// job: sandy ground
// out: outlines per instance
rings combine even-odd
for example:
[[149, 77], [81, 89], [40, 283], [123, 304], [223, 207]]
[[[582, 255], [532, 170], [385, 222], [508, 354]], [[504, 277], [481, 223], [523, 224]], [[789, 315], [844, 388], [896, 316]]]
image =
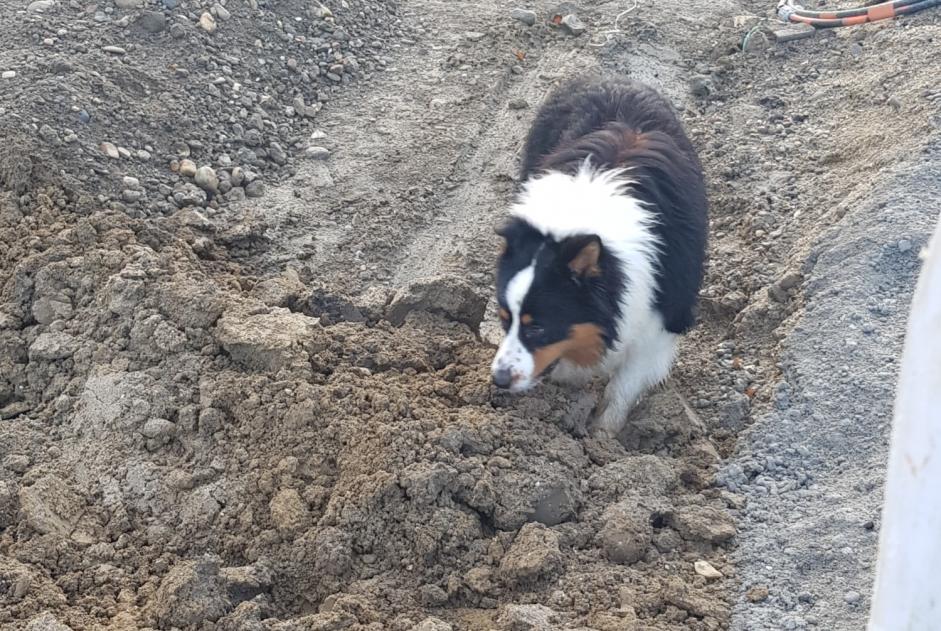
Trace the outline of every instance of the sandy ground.
[[[643, 629], [860, 629], [866, 614], [894, 374], [919, 253], [936, 217], [937, 150], [929, 150], [941, 127], [941, 87], [927, 58], [940, 47], [938, 12], [774, 46], [758, 34], [744, 53], [741, 38], [774, 7], [748, 2], [639, 3], [606, 35], [625, 2], [572, 5], [588, 30], [578, 37], [548, 24], [554, 5], [537, 1], [533, 26], [510, 17], [514, 3], [425, 0], [267, 1], [124, 0], [16, 3], [1, 6], [0, 126], [9, 149], [0, 157], [0, 618], [3, 629]], [[627, 74], [655, 84], [675, 102], [708, 169], [713, 222], [700, 325], [688, 339], [672, 380], [636, 410], [618, 442], [588, 439], [583, 430], [597, 393], [546, 389], [519, 399], [491, 390], [493, 229], [514, 189], [517, 154], [533, 111], [558, 79], [586, 73]]]

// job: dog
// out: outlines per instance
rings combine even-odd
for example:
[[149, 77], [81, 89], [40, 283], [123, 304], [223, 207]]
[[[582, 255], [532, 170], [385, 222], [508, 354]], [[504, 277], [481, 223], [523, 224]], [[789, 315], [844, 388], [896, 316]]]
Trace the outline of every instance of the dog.
[[591, 79], [568, 82], [551, 93], [537, 113], [525, 143], [521, 169], [521, 188], [511, 206], [508, 221], [497, 231], [505, 243], [496, 268], [496, 291], [504, 337], [491, 366], [493, 384], [516, 393], [530, 389], [546, 375], [554, 381], [582, 385], [600, 373], [609, 379], [592, 428], [594, 434], [616, 436], [624, 427], [628, 414], [645, 392], [664, 381], [673, 367], [679, 338], [694, 326], [697, 300], [703, 277], [708, 227], [708, 205], [702, 165], [670, 102], [651, 87], [629, 80]]

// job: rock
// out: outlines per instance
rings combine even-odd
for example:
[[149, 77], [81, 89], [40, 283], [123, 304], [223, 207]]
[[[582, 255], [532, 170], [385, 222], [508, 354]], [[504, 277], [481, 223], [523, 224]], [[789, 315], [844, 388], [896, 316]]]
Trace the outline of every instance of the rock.
[[309, 158], [316, 160], [325, 160], [330, 157], [331, 153], [327, 148], [320, 146], [310, 146], [305, 150], [305, 155]]
[[225, 585], [231, 603], [239, 603], [253, 599], [259, 595], [270, 591], [273, 584], [273, 576], [271, 570], [262, 564], [245, 566], [222, 568], [220, 572], [220, 577]]
[[728, 619], [729, 612], [726, 606], [717, 602], [711, 597], [706, 596], [690, 588], [688, 584], [679, 579], [674, 579], [663, 590], [662, 596], [665, 601], [681, 609], [698, 618], [710, 617], [720, 620]]
[[272, 308], [269, 313], [248, 314], [237, 310], [229, 311], [223, 314], [216, 327], [215, 337], [236, 363], [246, 368], [274, 372], [289, 366], [308, 364], [308, 356], [304, 349], [319, 350], [326, 345], [325, 335], [317, 320], [279, 308]]
[[141, 187], [139, 179], [134, 177], [126, 176], [122, 178], [122, 184], [126, 189], [133, 190], [139, 190]]
[[672, 514], [671, 525], [685, 538], [689, 540], [703, 540], [716, 544], [726, 542], [736, 534], [734, 523], [729, 515], [718, 509], [708, 506], [687, 506], [678, 509]]
[[173, 627], [190, 627], [201, 626], [204, 622], [217, 620], [232, 608], [219, 573], [219, 561], [211, 556], [194, 561], [184, 561], [175, 565], [163, 579], [150, 603], [148, 610], [150, 614], [162, 628]]
[[251, 198], [257, 198], [262, 197], [265, 193], [265, 184], [260, 180], [255, 180], [250, 182], [244, 187], [245, 195]]
[[122, 9], [131, 9], [140, 7], [143, 3], [143, 0], [113, 0], [116, 7]]
[[4, 71], [0, 74], [0, 78], [5, 79], [12, 79], [16, 77], [16, 71], [8, 70], [9, 71]]
[[77, 343], [74, 337], [64, 332], [53, 332], [49, 333], [41, 333], [29, 347], [28, 356], [31, 361], [54, 361], [71, 357], [75, 350]]
[[598, 536], [602, 548], [610, 561], [622, 564], [632, 564], [643, 558], [652, 542], [652, 529], [648, 519], [641, 518], [636, 510], [618, 509], [607, 519]]
[[166, 18], [163, 13], [156, 11], [144, 11], [138, 21], [141, 28], [149, 33], [154, 34], [160, 33], [167, 29], [167, 25]]
[[226, 21], [231, 18], [231, 14], [225, 7], [217, 3], [213, 5], [212, 10], [216, 17], [221, 21]]
[[748, 396], [742, 393], [732, 392], [729, 397], [728, 401], [722, 404], [719, 410], [719, 424], [722, 428], [734, 431], [738, 431], [744, 428], [747, 422], [751, 401]]
[[119, 152], [116, 146], [109, 142], [102, 142], [99, 146], [100, 150], [111, 159], [118, 159], [120, 156]]
[[292, 489], [281, 489], [272, 499], [269, 504], [270, 515], [273, 523], [278, 530], [291, 532], [299, 530], [309, 522], [309, 512], [307, 506], [296, 490]]
[[897, 242], [897, 247], [900, 252], [905, 253], [912, 249], [912, 242], [908, 239], [902, 239]]
[[509, 101], [508, 105], [509, 109], [514, 110], [518, 110], [525, 109], [529, 107], [529, 102], [525, 99], [520, 98]]
[[120, 47], [112, 45], [107, 45], [102, 47], [102, 50], [105, 52], [116, 55], [126, 55], [126, 50]]
[[499, 629], [507, 631], [550, 631], [559, 628], [559, 615], [553, 610], [543, 605], [536, 604], [522, 605], [511, 604], [504, 606], [496, 621]]
[[216, 30], [217, 26], [215, 18], [208, 12], [203, 12], [199, 19], [199, 25], [202, 29], [208, 33], [212, 33]]
[[694, 75], [689, 80], [689, 88], [692, 95], [697, 98], [702, 99], [706, 98], [713, 92], [712, 80], [709, 76], [703, 75]]
[[464, 36], [468, 41], [475, 42], [482, 40], [485, 36], [485, 34], [481, 32], [472, 31], [464, 32]]
[[386, 320], [399, 327], [404, 322], [408, 314], [414, 311], [426, 311], [444, 316], [467, 325], [476, 330], [482, 321], [487, 302], [486, 298], [477, 293], [471, 285], [459, 278], [438, 276], [429, 278], [420, 279], [397, 291], [386, 311]]
[[3, 466], [7, 469], [15, 473], [23, 473], [29, 468], [30, 461], [28, 456], [21, 454], [13, 454], [6, 456], [3, 460]]
[[187, 159], [183, 159], [179, 164], [179, 174], [184, 177], [195, 177], [198, 170], [196, 164], [191, 160]]
[[852, 605], [858, 604], [861, 600], [861, 594], [856, 591], [849, 591], [844, 594], [843, 598], [846, 603]]
[[723, 575], [708, 562], [704, 560], [699, 560], [694, 563], [694, 569], [697, 574], [709, 580], [715, 580], [723, 577]]
[[218, 192], [219, 184], [219, 179], [215, 171], [209, 166], [202, 166], [197, 169], [194, 175], [194, 181], [197, 186], [208, 192], [214, 193]]
[[553, 574], [560, 568], [562, 560], [557, 534], [542, 524], [531, 522], [521, 528], [509, 550], [503, 558], [500, 565], [500, 575], [510, 583], [518, 583], [536, 580]]
[[436, 617], [428, 617], [410, 628], [410, 631], [452, 631], [454, 626]]
[[275, 142], [269, 144], [268, 154], [269, 158], [278, 165], [283, 165], [287, 163], [287, 155], [281, 145]]
[[523, 23], [528, 26], [532, 26], [536, 23], [537, 14], [533, 11], [519, 8], [511, 9], [510, 16], [513, 19]]
[[143, 196], [143, 191], [126, 189], [122, 191], [122, 199], [126, 202], [131, 203], [135, 203], [139, 201]]
[[561, 23], [562, 28], [568, 33], [573, 36], [579, 36], [584, 33], [587, 29], [586, 25], [574, 14], [568, 14], [562, 18]]
[[769, 594], [769, 590], [767, 586], [761, 585], [756, 585], [747, 590], [745, 596], [748, 601], [754, 603], [762, 602], [768, 598]]
[[207, 199], [206, 193], [202, 190], [193, 184], [185, 183], [175, 189], [172, 196], [175, 204], [180, 208], [184, 208], [194, 206], [200, 207], [205, 206]]
[[72, 628], [58, 621], [53, 614], [46, 612], [32, 618], [26, 626], [25, 631], [72, 631]]
[[27, 5], [27, 12], [32, 13], [41, 13], [50, 9], [55, 6], [56, 3], [55, 0], [35, 0]]
[[444, 604], [448, 601], [448, 595], [446, 591], [437, 585], [429, 584], [420, 586], [419, 593], [420, 600], [423, 605], [431, 607], [440, 606]]

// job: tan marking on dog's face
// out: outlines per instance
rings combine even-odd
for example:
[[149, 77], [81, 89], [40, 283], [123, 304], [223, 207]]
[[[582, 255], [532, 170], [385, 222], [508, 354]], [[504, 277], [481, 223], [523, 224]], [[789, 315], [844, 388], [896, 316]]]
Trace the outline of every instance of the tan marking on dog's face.
[[566, 359], [582, 367], [592, 366], [600, 361], [604, 351], [604, 343], [601, 328], [593, 324], [578, 324], [572, 326], [567, 338], [558, 342], [533, 350], [534, 363], [533, 378], [539, 376], [553, 363], [559, 359]]
[[505, 309], [504, 308], [500, 308], [498, 312], [499, 318], [504, 321], [505, 321], [509, 320], [510, 316], [509, 312]]
[[533, 317], [529, 314], [523, 314], [520, 316], [520, 320], [521, 324], [526, 325], [530, 325], [533, 321]]

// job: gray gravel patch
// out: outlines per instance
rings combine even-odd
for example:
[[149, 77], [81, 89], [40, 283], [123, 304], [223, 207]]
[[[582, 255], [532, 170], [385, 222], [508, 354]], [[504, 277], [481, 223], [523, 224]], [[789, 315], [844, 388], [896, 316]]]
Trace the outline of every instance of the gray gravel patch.
[[[877, 547], [881, 503], [895, 385], [909, 306], [920, 267], [918, 253], [927, 243], [938, 215], [938, 200], [941, 195], [941, 143], [935, 143], [920, 156], [888, 175], [862, 206], [852, 210], [819, 240], [805, 264], [805, 313], [782, 345], [781, 364], [785, 378], [775, 387], [773, 410], [758, 418], [739, 448], [739, 454], [720, 471], [720, 484], [749, 498], [740, 516], [740, 546], [735, 554], [742, 580], [740, 596], [734, 610], [733, 629], [797, 629], [813, 627], [835, 631], [864, 629], [867, 619]], [[768, 598], [752, 603], [744, 595], [754, 588], [768, 587]]]

